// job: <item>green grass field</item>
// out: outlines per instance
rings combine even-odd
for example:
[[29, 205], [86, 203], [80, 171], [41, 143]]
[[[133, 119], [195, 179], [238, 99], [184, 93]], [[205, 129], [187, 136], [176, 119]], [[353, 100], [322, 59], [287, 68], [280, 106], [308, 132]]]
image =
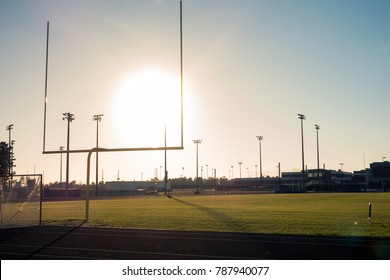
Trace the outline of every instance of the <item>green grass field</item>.
[[[170, 199], [162, 195], [158, 197], [132, 197], [120, 199], [100, 200], [91, 200], [88, 226], [127, 227], [125, 228], [180, 230], [215, 231], [258, 233], [328, 235], [390, 237], [390, 193], [309, 193], [305, 194], [266, 194], [246, 195], [180, 196]], [[43, 202], [43, 224], [64, 225], [74, 225], [79, 224], [85, 219], [85, 201], [68, 201], [64, 202]], [[372, 222], [368, 222], [368, 202], [372, 203]]]

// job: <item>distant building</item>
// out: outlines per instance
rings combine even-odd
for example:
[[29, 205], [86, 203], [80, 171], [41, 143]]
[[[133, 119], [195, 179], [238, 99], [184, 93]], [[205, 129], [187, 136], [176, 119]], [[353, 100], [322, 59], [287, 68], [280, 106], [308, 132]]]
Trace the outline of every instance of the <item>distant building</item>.
[[[246, 191], [275, 191], [278, 189], [279, 185], [279, 178], [264, 177], [262, 178], [257, 177], [255, 178], [237, 178], [233, 179], [233, 184], [227, 188], [225, 185], [225, 189], [230, 189]], [[219, 189], [224, 189], [220, 187], [219, 187]]]
[[367, 179], [369, 184], [368, 184], [370, 189], [375, 190], [387, 191], [387, 190], [390, 186], [390, 163], [389, 161], [385, 161], [383, 162], [374, 162], [370, 164], [370, 169], [367, 173]]
[[375, 178], [390, 178], [390, 163], [389, 161], [386, 161], [382, 162], [374, 162], [370, 164], [370, 168], [372, 173], [372, 177]]
[[352, 191], [352, 173], [339, 170], [315, 169], [310, 169], [305, 171], [305, 190], [302, 189], [302, 172], [282, 172], [280, 192], [291, 192], [314, 191]]
[[367, 191], [368, 183], [369, 183], [367, 174], [368, 175], [370, 173], [370, 169], [366, 169], [364, 170], [354, 171], [353, 174], [352, 181], [353, 185], [354, 185], [363, 191]]
[[[164, 181], [156, 181], [158, 182], [152, 181], [109, 181], [105, 183], [102, 191], [105, 192], [147, 192], [164, 191], [165, 186]], [[167, 190], [171, 189], [169, 181], [167, 185]]]

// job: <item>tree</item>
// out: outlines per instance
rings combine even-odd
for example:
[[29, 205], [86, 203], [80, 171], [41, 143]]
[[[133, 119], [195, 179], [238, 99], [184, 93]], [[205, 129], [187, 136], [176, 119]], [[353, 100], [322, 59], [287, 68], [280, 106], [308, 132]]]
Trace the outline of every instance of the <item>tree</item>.
[[8, 176], [9, 160], [9, 149], [8, 144], [4, 142], [0, 142], [0, 176], [1, 178], [6, 177]]
[[0, 182], [4, 187], [6, 184], [6, 182], [8, 178], [9, 166], [9, 158], [10, 160], [9, 153], [10, 152], [9, 149], [8, 144], [4, 142], [0, 142]]

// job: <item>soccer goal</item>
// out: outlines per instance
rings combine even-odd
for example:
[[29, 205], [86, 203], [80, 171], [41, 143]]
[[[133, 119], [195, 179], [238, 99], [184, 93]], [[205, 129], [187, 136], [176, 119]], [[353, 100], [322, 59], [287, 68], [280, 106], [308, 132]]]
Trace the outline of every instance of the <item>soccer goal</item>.
[[8, 180], [3, 180], [1, 183], [1, 199], [0, 201], [1, 215], [0, 228], [24, 227], [37, 226], [41, 225], [42, 211], [42, 174], [34, 174], [32, 175], [14, 175]]

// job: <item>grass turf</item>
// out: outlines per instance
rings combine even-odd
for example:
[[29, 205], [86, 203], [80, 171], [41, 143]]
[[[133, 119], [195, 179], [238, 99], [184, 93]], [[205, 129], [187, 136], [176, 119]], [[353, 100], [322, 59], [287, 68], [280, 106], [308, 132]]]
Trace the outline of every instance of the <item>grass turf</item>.
[[[162, 195], [157, 197], [134, 197], [104, 200], [90, 200], [90, 208], [88, 226], [122, 227], [144, 229], [188, 230], [288, 234], [332, 235], [353, 236], [390, 237], [390, 193], [307, 193], [305, 194], [271, 194], [237, 195], [193, 196], [179, 196], [171, 199]], [[63, 202], [43, 202], [43, 224], [64, 225], [72, 225], [82, 222], [85, 217], [85, 201], [67, 201]], [[368, 202], [372, 203], [372, 221], [368, 221]]]

